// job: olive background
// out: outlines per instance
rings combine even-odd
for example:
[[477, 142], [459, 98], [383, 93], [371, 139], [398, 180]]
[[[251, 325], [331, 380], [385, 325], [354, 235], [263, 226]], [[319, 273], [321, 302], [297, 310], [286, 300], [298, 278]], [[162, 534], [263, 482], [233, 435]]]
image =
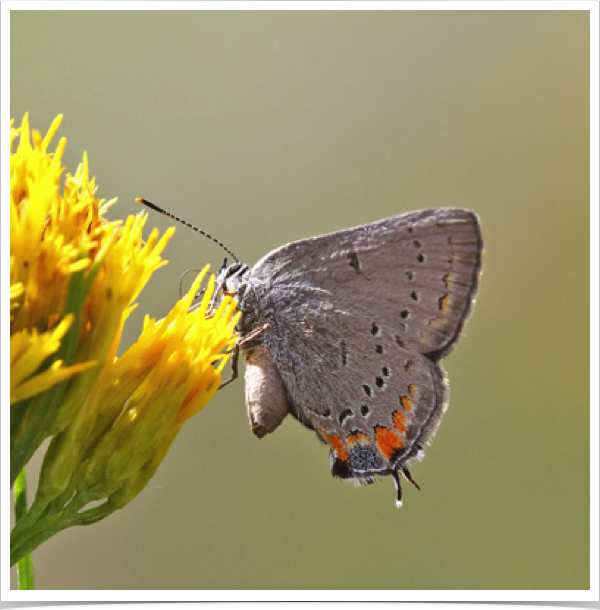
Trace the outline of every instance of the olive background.
[[[327, 448], [290, 417], [275, 433], [259, 441], [250, 433], [245, 412], [243, 379], [229, 386], [186, 425], [151, 483], [129, 506], [96, 525], [64, 531], [34, 552], [37, 589], [587, 589], [589, 585], [589, 12], [582, 11], [105, 11], [11, 11], [11, 114], [17, 125], [28, 110], [32, 126], [44, 133], [57, 113], [65, 113], [58, 135], [68, 137], [64, 163], [74, 173], [85, 149], [102, 198], [120, 197], [108, 216], [113, 220], [140, 211], [134, 197], [147, 197], [219, 238], [249, 265], [284, 243], [422, 208], [459, 205], [478, 212], [486, 248], [479, 299], [458, 349], [444, 362], [451, 382], [451, 406], [424, 460], [411, 469], [423, 491], [405, 485], [405, 507], [395, 509], [392, 479], [361, 489], [330, 477]], [[164, 317], [178, 297], [178, 277], [185, 268], [221, 264], [225, 254], [210, 241], [179, 225], [164, 255], [171, 263], [153, 276], [125, 330], [125, 347], [140, 333], [144, 313]], [[172, 226], [171, 221], [152, 213], [146, 228]], [[33, 486], [38, 455], [28, 475]]]

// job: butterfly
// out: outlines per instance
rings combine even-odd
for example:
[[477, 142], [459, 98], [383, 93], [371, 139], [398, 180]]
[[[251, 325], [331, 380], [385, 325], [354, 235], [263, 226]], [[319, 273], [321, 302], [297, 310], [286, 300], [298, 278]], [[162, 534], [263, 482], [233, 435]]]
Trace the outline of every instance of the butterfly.
[[222, 267], [216, 283], [224, 292], [236, 295], [242, 315], [237, 328], [240, 338], [232, 361], [235, 379], [239, 351], [246, 356], [246, 404], [251, 430], [259, 438], [274, 431], [289, 413], [329, 446], [332, 475], [366, 485], [385, 475], [394, 478], [397, 506], [403, 504], [399, 474], [416, 485], [407, 466], [423, 457], [423, 449], [436, 432], [448, 404], [448, 385], [440, 361], [453, 350], [473, 307], [480, 280], [483, 245], [478, 217], [472, 211], [455, 208], [440, 208], [407, 213], [346, 230], [293, 242], [268, 253], [252, 269], [238, 261]]

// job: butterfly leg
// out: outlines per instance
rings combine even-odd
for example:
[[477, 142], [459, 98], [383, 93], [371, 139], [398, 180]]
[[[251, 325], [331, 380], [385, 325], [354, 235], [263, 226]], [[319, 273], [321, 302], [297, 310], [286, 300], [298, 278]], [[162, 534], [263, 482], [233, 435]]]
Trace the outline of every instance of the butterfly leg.
[[412, 477], [409, 471], [406, 467], [401, 467], [400, 470], [401, 470], [404, 477], [410, 482], [420, 491], [421, 489], [419, 485], [417, 483]]
[[232, 356], [231, 359], [231, 371], [232, 369], [231, 377], [227, 380], [221, 383], [219, 390], [223, 389], [226, 386], [233, 381], [238, 377], [238, 371], [239, 347], [239, 343], [236, 343], [231, 351]]
[[398, 474], [399, 470], [405, 478], [409, 481], [420, 491], [420, 487], [412, 477], [409, 471], [406, 467], [400, 466], [398, 471], [394, 469], [391, 473], [395, 484], [397, 495], [396, 501], [396, 505], [399, 509], [402, 505], [402, 490]]
[[220, 385], [219, 390], [238, 378], [238, 373], [239, 351], [264, 332], [270, 328], [270, 324], [266, 324], [260, 328], [256, 329], [235, 344], [230, 353], [232, 354], [231, 365], [232, 372], [231, 377]]
[[396, 489], [396, 507], [401, 508], [402, 506], [402, 490], [397, 470], [392, 470], [391, 474], [394, 480], [395, 485]]

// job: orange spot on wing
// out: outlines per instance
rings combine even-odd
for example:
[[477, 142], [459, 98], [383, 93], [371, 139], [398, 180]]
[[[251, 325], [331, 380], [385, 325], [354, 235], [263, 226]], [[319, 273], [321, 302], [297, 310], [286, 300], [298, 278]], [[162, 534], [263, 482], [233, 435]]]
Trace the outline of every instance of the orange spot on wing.
[[414, 398], [416, 394], [416, 388], [415, 384], [409, 384], [408, 387], [409, 394]]
[[446, 314], [450, 308], [451, 300], [451, 295], [447, 294], [446, 294], [439, 299], [439, 307], [440, 311], [444, 314]]
[[[427, 326], [428, 328], [439, 329], [445, 326], [447, 322], [446, 319], [442, 318], [433, 318], [428, 321]], [[421, 335], [424, 340], [426, 339], [428, 334], [426, 333], [422, 333]]]
[[370, 439], [366, 435], [358, 431], [351, 434], [347, 437], [347, 444], [350, 449], [357, 443], [363, 443], [370, 444]]
[[395, 428], [402, 434], [406, 433], [407, 429], [405, 421], [405, 415], [397, 410], [394, 414], [394, 418], [393, 420]]
[[443, 278], [444, 283], [447, 289], [448, 288], [452, 288], [457, 277], [457, 274], [453, 271], [448, 271], [444, 277]]
[[330, 435], [323, 431], [320, 428], [317, 432], [322, 439], [329, 444], [339, 460], [344, 461], [348, 461], [348, 453], [340, 437], [334, 434]]
[[401, 400], [402, 407], [403, 407], [405, 411], [408, 411], [415, 407], [415, 402], [409, 398], [405, 397], [402, 397]]
[[397, 450], [402, 448], [404, 444], [403, 440], [393, 431], [383, 427], [377, 427], [375, 435], [378, 447], [381, 453], [386, 459], [390, 459]]

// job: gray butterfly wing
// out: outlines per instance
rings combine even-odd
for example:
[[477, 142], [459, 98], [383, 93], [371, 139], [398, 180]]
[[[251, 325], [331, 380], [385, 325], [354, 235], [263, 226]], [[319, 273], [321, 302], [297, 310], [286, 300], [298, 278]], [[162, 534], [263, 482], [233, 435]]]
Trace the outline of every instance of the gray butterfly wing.
[[[446, 393], [442, 372], [438, 364], [423, 355], [400, 346], [395, 336], [379, 328], [374, 331], [372, 316], [332, 307], [322, 300], [311, 300], [307, 290], [291, 290], [287, 287], [274, 287], [271, 297], [275, 312], [264, 341], [272, 356], [286, 393], [288, 410], [302, 423], [315, 431], [322, 440], [331, 446], [332, 473], [338, 477], [368, 480], [374, 475], [390, 474], [399, 466], [417, 455], [433, 434], [446, 406]], [[276, 314], [285, 310], [284, 321]]]
[[289, 411], [331, 446], [332, 472], [338, 476], [370, 481], [373, 474], [390, 474], [419, 453], [424, 443], [432, 437], [446, 406], [446, 390], [442, 371], [436, 361], [451, 350], [470, 309], [478, 284], [482, 246], [476, 215], [465, 210], [443, 209], [410, 213], [357, 228], [289, 244], [267, 255], [251, 270], [250, 283], [260, 312], [268, 312], [270, 328], [262, 337], [271, 354], [286, 393]]
[[272, 252], [259, 261], [251, 271], [252, 278], [275, 288], [289, 287], [292, 291], [304, 288], [314, 295], [313, 301], [319, 301], [318, 293], [331, 304], [354, 312], [376, 317], [379, 324], [393, 335], [397, 335], [406, 347], [439, 359], [450, 352], [468, 316], [477, 291], [483, 246], [477, 216], [470, 211], [452, 207], [408, 213], [362, 226], [289, 244]]

